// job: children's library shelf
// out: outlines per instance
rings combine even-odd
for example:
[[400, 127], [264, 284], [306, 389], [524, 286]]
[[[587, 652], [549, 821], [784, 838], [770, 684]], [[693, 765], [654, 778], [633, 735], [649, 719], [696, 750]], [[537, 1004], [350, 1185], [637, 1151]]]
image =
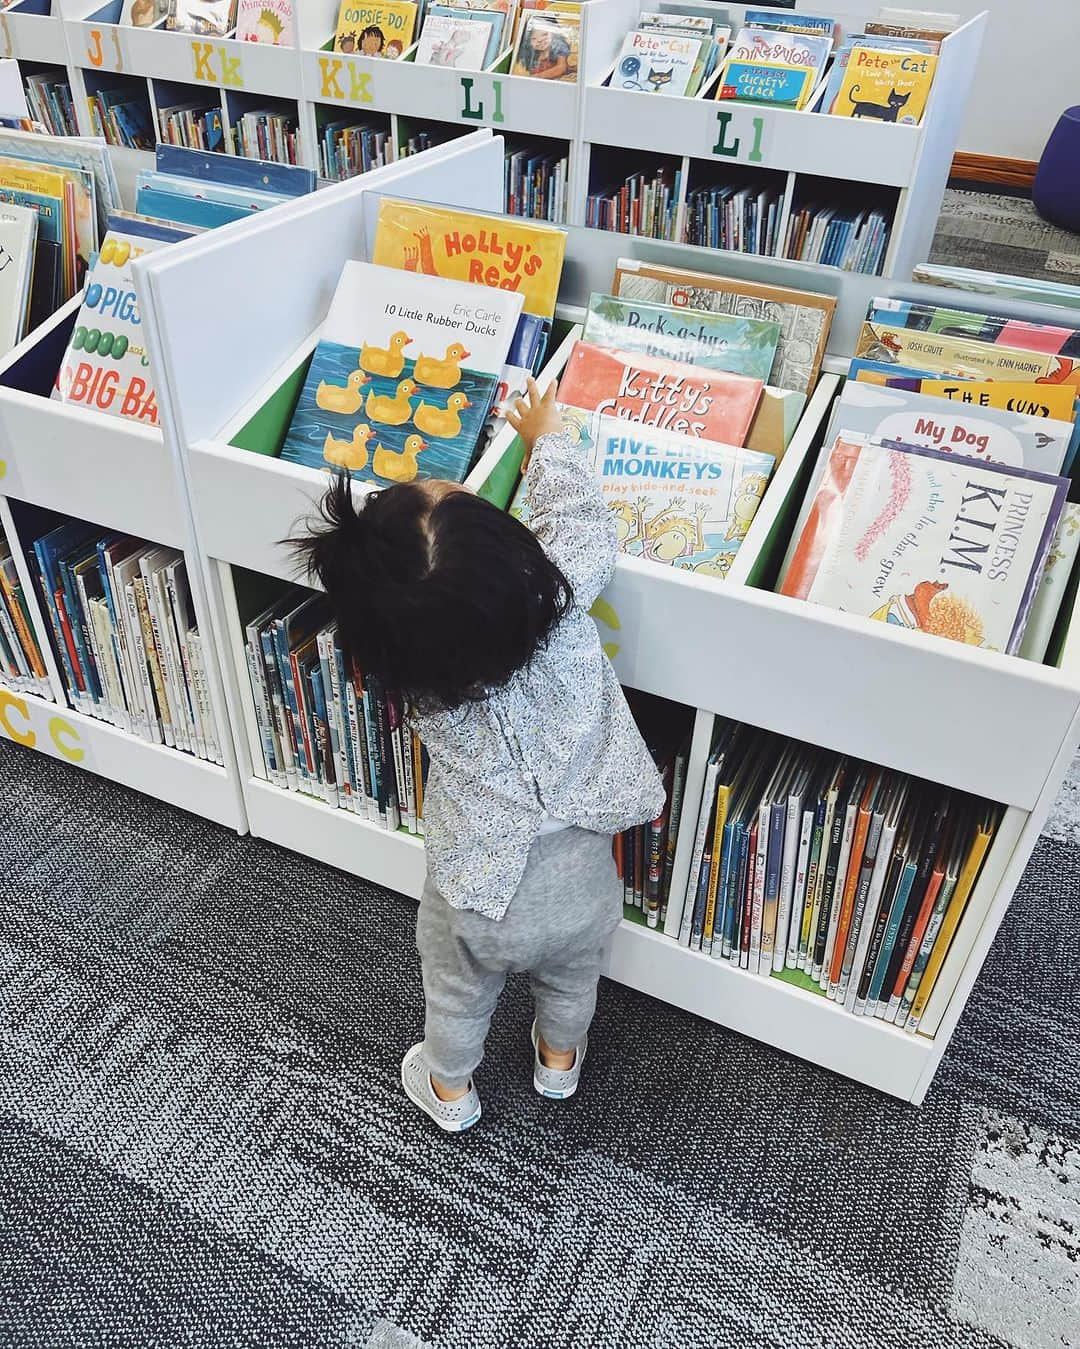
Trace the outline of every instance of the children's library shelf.
[[[510, 52], [505, 50], [486, 72], [452, 71], [415, 63], [411, 49], [398, 61], [335, 53], [331, 45], [340, 0], [305, 0], [298, 8], [297, 47], [278, 47], [119, 25], [120, 0], [24, 0], [0, 16], [0, 41], [19, 59], [67, 64], [80, 125], [85, 135], [93, 130], [86, 94], [126, 78], [186, 85], [222, 103], [226, 140], [231, 140], [235, 96], [242, 94], [255, 106], [284, 107], [298, 118], [298, 162], [317, 170], [320, 165], [316, 107], [329, 105], [345, 112], [427, 120], [464, 132], [479, 127], [564, 141], [568, 144], [567, 220], [584, 225], [588, 193], [607, 169], [597, 163], [614, 147], [628, 147], [639, 172], [649, 172], [659, 159], [681, 169], [677, 227], [669, 237], [682, 238], [687, 182], [711, 163], [718, 173], [772, 171], [787, 178], [777, 252], [785, 249], [787, 217], [803, 177], [889, 187], [897, 194], [883, 275], [904, 277], [928, 252], [987, 18], [980, 13], [945, 39], [925, 115], [917, 127], [826, 115], [812, 109], [795, 111], [716, 101], [714, 79], [695, 99], [612, 88], [608, 82], [622, 41], [649, 0], [589, 0], [583, 11], [579, 79], [568, 83], [510, 75]], [[733, 26], [741, 23], [747, 5], [724, 5]], [[797, 0], [796, 11], [820, 9], [812, 0]], [[393, 145], [406, 143], [394, 125]], [[863, 16], [844, 15], [850, 28]]]
[[[782, 980], [755, 975], [690, 951], [669, 934], [624, 922], [609, 961], [614, 978], [905, 1099], [921, 1100], [1012, 895], [1080, 732], [1080, 623], [1075, 623], [1059, 670], [965, 648], [787, 599], [761, 587], [772, 582], [844, 363], [832, 356], [725, 582], [622, 557], [596, 614], [623, 683], [695, 709], [686, 798], [700, 800], [715, 716], [724, 716], [999, 802], [1006, 811], [982, 881], [985, 915], [956, 950], [955, 989], [931, 1037], [858, 1016]], [[166, 441], [183, 464], [234, 738], [240, 784], [252, 832], [415, 897], [423, 884], [423, 847], [419, 839], [274, 785], [266, 777], [245, 646], [245, 626], [253, 617], [240, 596], [239, 574], [296, 580], [295, 560], [281, 542], [309, 515], [326, 482], [322, 475], [275, 458], [303, 366], [344, 260], [368, 256], [379, 199], [386, 193], [493, 212], [502, 200], [503, 149], [498, 140], [481, 131], [238, 225], [135, 263], [151, 349], [164, 374]], [[556, 350], [543, 379], [554, 377], [566, 356], [575, 321], [590, 291], [607, 289], [618, 254], [701, 265], [701, 251], [571, 229]], [[833, 292], [839, 301], [831, 350], [842, 352], [879, 281], [812, 270], [801, 264], [743, 257], [729, 270], [727, 255], [715, 259], [714, 270]], [[519, 450], [504, 429], [472, 472], [470, 483], [498, 501], [512, 490]], [[202, 317], [224, 286], [237, 301], [218, 317], [218, 344], [208, 349]], [[260, 276], [277, 276], [275, 326], [259, 321]], [[680, 828], [671, 893], [688, 882], [692, 839]], [[884, 293], [942, 299], [937, 291], [885, 282]], [[222, 344], [237, 355], [226, 371], [215, 356]], [[296, 260], [285, 275], [275, 262], [285, 253]]]
[[[206, 661], [208, 692], [224, 762], [219, 764], [150, 740], [72, 706], [49, 636], [51, 628], [27, 561], [31, 541], [63, 517], [98, 525], [103, 534], [127, 535], [185, 555], [199, 633], [209, 634], [202, 598], [200, 569], [189, 548], [190, 516], [180, 474], [158, 430], [52, 401], [49, 395], [81, 304], [77, 296], [0, 362], [0, 524], [10, 545], [30, 612], [31, 625], [48, 672], [52, 701], [2, 689], [1, 735], [241, 831], [245, 824], [215, 660]], [[28, 516], [40, 513], [41, 525], [32, 526]], [[110, 396], [103, 382], [101, 399]]]

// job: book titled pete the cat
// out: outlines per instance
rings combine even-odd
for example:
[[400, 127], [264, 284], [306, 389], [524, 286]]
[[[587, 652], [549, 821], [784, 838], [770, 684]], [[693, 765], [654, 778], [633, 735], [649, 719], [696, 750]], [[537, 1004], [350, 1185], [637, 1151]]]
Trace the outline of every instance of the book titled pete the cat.
[[686, 365], [639, 353], [599, 347], [580, 341], [576, 342], [559, 385], [559, 403], [683, 435], [743, 447], [764, 388], [762, 380]]
[[831, 111], [833, 115], [909, 125], [917, 125], [923, 116], [938, 60], [936, 55], [921, 52], [886, 50], [870, 47], [855, 47], [851, 51], [840, 87]]
[[630, 300], [615, 296], [595, 294], [591, 295], [582, 335], [585, 342], [601, 346], [644, 352], [649, 355], [768, 381], [781, 332], [779, 323], [763, 319]]
[[782, 586], [782, 593], [886, 623], [1001, 652], [1016, 653], [1070, 485], [1066, 479], [891, 442], [883, 443], [840, 435], [829, 452], [821, 481]]
[[284, 459], [310, 467], [340, 467], [379, 485], [430, 477], [461, 482], [466, 475], [493, 400], [522, 308], [522, 295], [353, 261], [345, 265], [281, 453]]

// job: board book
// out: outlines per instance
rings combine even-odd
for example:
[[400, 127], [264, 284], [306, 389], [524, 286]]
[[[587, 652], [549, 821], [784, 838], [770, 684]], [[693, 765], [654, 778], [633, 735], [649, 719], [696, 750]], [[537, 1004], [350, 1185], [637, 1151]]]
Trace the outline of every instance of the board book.
[[782, 584], [782, 593], [905, 628], [1007, 653], [1016, 652], [1065, 500], [1069, 481], [1044, 474], [893, 443], [887, 444], [840, 436], [828, 453], [824, 473]]
[[775, 322], [780, 325], [781, 333], [768, 383], [809, 396], [817, 381], [836, 304], [834, 297], [647, 263], [632, 259], [618, 259], [612, 293], [625, 300], [665, 304]]
[[1072, 423], [1028, 416], [992, 408], [974, 408], [951, 400], [908, 391], [848, 381], [835, 407], [827, 441], [836, 433], [852, 433], [960, 454], [970, 458], [1026, 468], [1049, 474], [1060, 474], [1073, 432]]
[[400, 273], [369, 263], [349, 262], [342, 273], [281, 452], [284, 459], [310, 467], [338, 467], [374, 483], [407, 482], [419, 477], [462, 481], [468, 472], [496, 392], [522, 306], [521, 296], [443, 279]]
[[549, 319], [554, 313], [566, 247], [566, 231], [534, 222], [520, 222], [430, 205], [386, 198], [380, 203], [372, 261], [381, 266], [473, 283], [523, 295], [524, 310]]
[[559, 402], [566, 405], [701, 439], [739, 446], [744, 444], [764, 388], [762, 381], [673, 362], [642, 354], [597, 347], [579, 340], [574, 346], [559, 385]]
[[617, 296], [591, 295], [582, 336], [584, 341], [596, 345], [640, 351], [670, 360], [767, 380], [770, 374], [780, 336], [780, 325], [773, 321], [632, 301]]

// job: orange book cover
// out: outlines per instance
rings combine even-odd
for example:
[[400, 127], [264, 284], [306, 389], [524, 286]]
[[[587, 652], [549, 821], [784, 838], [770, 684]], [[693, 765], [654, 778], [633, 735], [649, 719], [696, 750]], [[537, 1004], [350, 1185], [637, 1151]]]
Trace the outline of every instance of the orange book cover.
[[858, 813], [847, 872], [828, 983], [835, 986], [839, 983], [845, 951], [872, 813], [871, 807], [878, 780], [876, 776], [867, 784]]
[[734, 447], [743, 447], [764, 388], [762, 380], [688, 365], [640, 353], [597, 347], [580, 341], [575, 344], [559, 385], [558, 398], [564, 405]]
[[926, 891], [919, 909], [907, 948], [893, 987], [890, 993], [890, 998], [900, 998], [903, 994], [939, 891], [945, 877], [945, 863], [943, 854], [938, 857], [928, 883]]
[[838, 437], [829, 455], [824, 475], [781, 588], [781, 593], [795, 598], [806, 599], [810, 591], [829, 536], [829, 519], [836, 506], [842, 502], [858, 461], [861, 445]]

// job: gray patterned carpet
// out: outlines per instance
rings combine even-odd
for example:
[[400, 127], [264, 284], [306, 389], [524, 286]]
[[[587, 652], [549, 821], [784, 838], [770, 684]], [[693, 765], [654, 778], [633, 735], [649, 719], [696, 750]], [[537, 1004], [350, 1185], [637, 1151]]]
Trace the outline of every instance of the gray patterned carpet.
[[1013, 1346], [1047, 1349], [1080, 1344], [1080, 930], [1080, 790], [1068, 792], [1034, 858], [934, 1087], [918, 1112], [614, 985], [604, 985], [586, 1088], [563, 1107], [540, 1101], [530, 1086], [526, 989], [510, 987], [480, 1077], [485, 1123], [461, 1140], [439, 1136], [403, 1101], [397, 1082], [398, 1059], [421, 1025], [421, 993], [408, 902], [262, 843], [243, 839], [29, 752], [0, 743], [0, 1344], [6, 1349], [348, 1346], [539, 1349], [636, 1346]]
[[1080, 283], [1080, 235], [1049, 224], [1039, 216], [1029, 198], [1021, 195], [951, 188], [946, 192], [929, 261], [940, 264], [1074, 284]]

